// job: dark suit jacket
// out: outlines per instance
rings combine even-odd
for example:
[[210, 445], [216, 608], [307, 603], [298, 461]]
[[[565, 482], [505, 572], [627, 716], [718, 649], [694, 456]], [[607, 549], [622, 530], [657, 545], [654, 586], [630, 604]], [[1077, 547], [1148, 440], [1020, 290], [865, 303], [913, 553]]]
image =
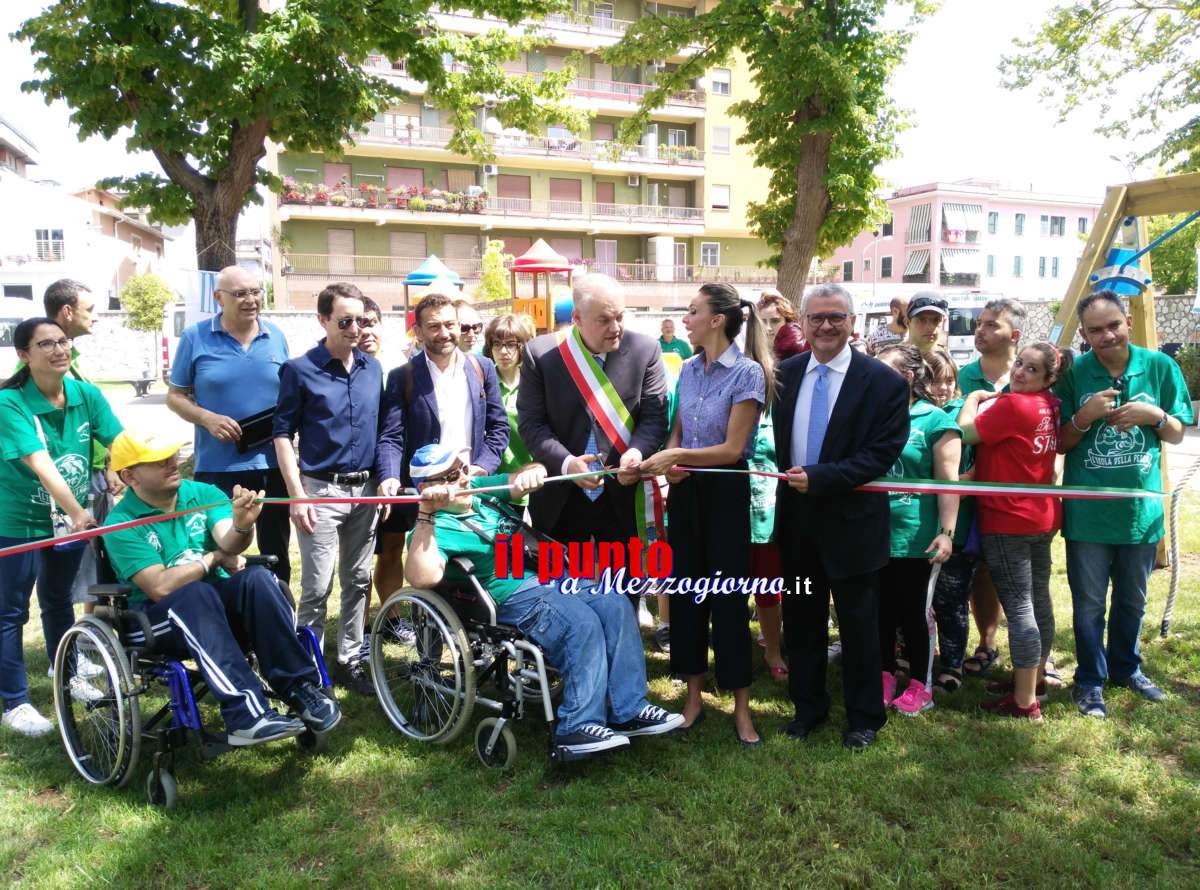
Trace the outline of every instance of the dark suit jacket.
[[[565, 458], [584, 454], [593, 420], [559, 353], [557, 333], [538, 336], [526, 345], [518, 393], [518, 431], [536, 461], [545, 465], [551, 475], [559, 474]], [[667, 432], [667, 392], [660, 346], [654, 338], [626, 331], [617, 350], [606, 356], [605, 372], [635, 423], [630, 444], [646, 457], [659, 450]], [[567, 483], [552, 484], [530, 495], [530, 510], [535, 526], [546, 530], [553, 527], [571, 490]], [[618, 499], [618, 510], [633, 510], [634, 486], [624, 486], [609, 478], [605, 485], [606, 496]], [[617, 465], [620, 455], [614, 447], [604, 458], [605, 465]]]
[[[856, 487], [884, 476], [897, 460], [909, 437], [908, 387], [904, 379], [882, 363], [853, 349], [851, 361], [830, 418], [818, 462], [804, 467], [809, 479], [809, 494], [799, 494], [781, 479], [776, 504], [776, 539], [784, 551], [815, 544], [828, 578], [838, 579], [878, 570], [889, 561], [890, 517], [887, 493], [853, 491]], [[794, 465], [791, 449], [795, 410], [800, 387], [811, 357], [810, 352], [785, 360], [778, 368], [780, 397], [773, 412], [778, 467], [784, 472]]]
[[[398, 478], [406, 488], [412, 484], [407, 467], [413, 453], [424, 445], [437, 442], [441, 433], [438, 408], [426, 354], [423, 350], [416, 353], [411, 361], [389, 373], [381, 407], [383, 420], [378, 449], [379, 479]], [[507, 416], [501, 398], [495, 366], [491, 360], [480, 356], [464, 357], [466, 377], [472, 414], [472, 437], [470, 461], [490, 474], [497, 470], [508, 443], [509, 431]], [[412, 374], [411, 403], [405, 401], [405, 376]], [[483, 374], [483, 386], [471, 360], [478, 361]]]

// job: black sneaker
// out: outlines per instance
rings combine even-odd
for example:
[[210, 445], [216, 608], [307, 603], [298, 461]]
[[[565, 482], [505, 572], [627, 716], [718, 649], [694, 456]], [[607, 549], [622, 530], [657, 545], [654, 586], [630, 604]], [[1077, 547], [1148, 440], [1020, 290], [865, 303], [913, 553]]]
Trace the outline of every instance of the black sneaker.
[[371, 648], [371, 642], [372, 634], [368, 632], [364, 634], [363, 640], [360, 646], [359, 655], [359, 660], [366, 661], [370, 658]]
[[619, 735], [604, 725], [597, 723], [589, 723], [583, 725], [576, 731], [567, 735], [556, 735], [555, 745], [565, 754], [571, 757], [585, 756], [629, 745], [629, 740], [623, 735]]
[[366, 662], [360, 660], [348, 665], [339, 664], [335, 671], [335, 684], [360, 695], [368, 697], [374, 696], [375, 692]]
[[302, 681], [296, 685], [292, 692], [291, 703], [306, 726], [314, 732], [329, 732], [341, 721], [341, 711], [336, 703], [310, 682]]
[[247, 747], [301, 735], [307, 728], [301, 720], [282, 716], [273, 710], [268, 710], [253, 726], [228, 732], [227, 737], [228, 744], [235, 747]]
[[671, 732], [681, 726], [685, 720], [684, 715], [677, 713], [671, 713], [660, 707], [648, 703], [633, 719], [620, 723], [611, 724], [610, 728], [614, 733], [627, 738], [662, 734]]
[[654, 640], [659, 650], [665, 653], [669, 653], [670, 649], [670, 624], [660, 624], [654, 632]]

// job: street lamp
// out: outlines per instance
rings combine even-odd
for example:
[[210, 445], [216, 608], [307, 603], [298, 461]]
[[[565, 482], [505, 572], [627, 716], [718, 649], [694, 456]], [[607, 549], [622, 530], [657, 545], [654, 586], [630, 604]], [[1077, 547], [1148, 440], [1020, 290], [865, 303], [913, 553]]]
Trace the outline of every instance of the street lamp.
[[860, 255], [860, 269], [865, 263], [865, 255], [868, 250], [872, 250], [872, 290], [871, 294], [873, 302], [876, 296], [876, 286], [879, 272], [878, 265], [878, 245], [881, 240], [891, 240], [891, 235], [881, 236], [881, 229], [875, 229], [872, 233], [872, 241], [863, 250]]

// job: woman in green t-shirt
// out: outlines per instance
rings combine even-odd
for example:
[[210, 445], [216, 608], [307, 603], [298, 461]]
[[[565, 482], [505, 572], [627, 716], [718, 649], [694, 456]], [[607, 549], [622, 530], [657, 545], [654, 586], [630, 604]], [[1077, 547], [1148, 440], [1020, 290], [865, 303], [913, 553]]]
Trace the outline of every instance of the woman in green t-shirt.
[[[495, 362], [502, 401], [507, 414], [510, 431], [508, 443], [498, 468], [497, 473], [517, 472], [534, 461], [519, 434], [517, 423], [517, 399], [521, 367], [525, 345], [536, 334], [532, 320], [526, 315], [507, 314], [493, 319], [485, 329], [483, 355]], [[527, 504], [527, 498], [522, 498], [514, 503], [522, 505]]]
[[[96, 523], [86, 507], [90, 484], [93, 438], [107, 446], [122, 428], [97, 388], [69, 377], [72, 343], [60, 327], [47, 317], [23, 321], [13, 332], [14, 347], [25, 366], [0, 386], [0, 536], [1, 549], [53, 536], [56, 526], [63, 531], [80, 530]], [[28, 692], [21, 634], [28, 619], [30, 597], [36, 580], [45, 642], [51, 662], [60, 639], [73, 622], [71, 588], [83, 554], [82, 546], [67, 545], [64, 549], [46, 548], [0, 558], [0, 696], [3, 700], [3, 726], [21, 734], [36, 737], [54, 728], [30, 703]], [[81, 682], [81, 696], [91, 688]]]
[[[951, 556], [960, 497], [956, 494], [921, 495], [893, 491], [889, 497], [891, 512], [891, 558], [880, 574], [880, 648], [883, 665], [884, 702], [910, 717], [932, 707], [932, 668], [935, 624], [932, 604], [931, 563], [939, 567]], [[920, 352], [912, 345], [886, 346], [877, 357], [910, 382], [910, 431], [908, 441], [889, 477], [946, 480], [957, 480], [961, 454], [961, 433], [955, 421], [933, 403], [930, 391], [932, 375]], [[897, 696], [896, 665], [896, 629], [901, 628], [911, 668], [909, 685]]]

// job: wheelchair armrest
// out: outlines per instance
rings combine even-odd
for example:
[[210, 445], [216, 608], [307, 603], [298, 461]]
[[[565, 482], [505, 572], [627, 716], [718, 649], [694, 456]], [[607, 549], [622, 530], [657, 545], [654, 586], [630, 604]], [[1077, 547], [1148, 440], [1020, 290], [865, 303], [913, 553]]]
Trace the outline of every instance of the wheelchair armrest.
[[475, 567], [471, 560], [462, 556], [451, 557], [450, 562], [465, 575], [475, 596], [486, 611], [489, 625], [497, 625], [497, 614], [495, 601], [483, 586], [474, 573]]
[[271, 554], [259, 554], [255, 555], [248, 555], [244, 557], [246, 566], [265, 566], [271, 569], [278, 564], [279, 560], [278, 556]]
[[99, 602], [106, 605], [110, 605], [122, 610], [126, 608], [129, 595], [133, 592], [132, 586], [125, 584], [95, 584], [88, 587], [88, 594], [93, 597]]
[[138, 610], [129, 610], [122, 613], [122, 618], [131, 618], [138, 627], [138, 630], [142, 632], [145, 644], [139, 648], [143, 654], [147, 653], [154, 648], [155, 636], [151, 623], [148, 616], [144, 611]]
[[455, 556], [450, 559], [450, 563], [455, 566], [467, 575], [473, 575], [474, 571], [474, 565], [472, 561], [466, 557], [462, 556]]

